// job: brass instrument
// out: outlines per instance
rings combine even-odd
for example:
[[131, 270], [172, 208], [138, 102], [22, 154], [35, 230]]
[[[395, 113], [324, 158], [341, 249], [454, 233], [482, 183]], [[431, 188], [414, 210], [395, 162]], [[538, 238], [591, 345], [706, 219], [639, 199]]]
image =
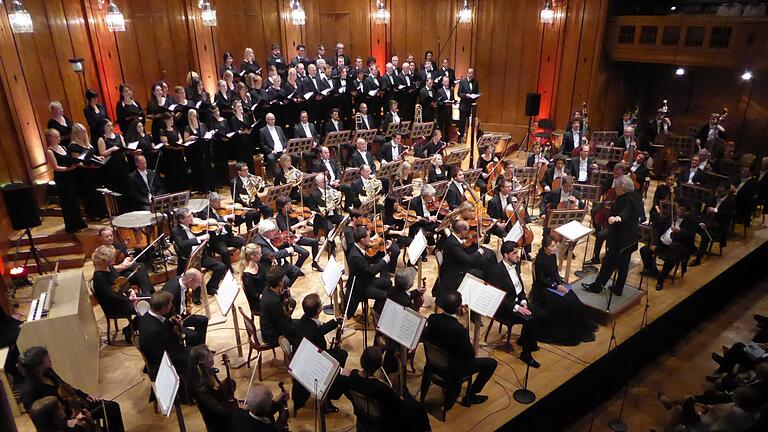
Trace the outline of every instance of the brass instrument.
[[265, 181], [261, 177], [251, 174], [249, 174], [245, 179], [243, 183], [246, 194], [240, 194], [240, 197], [244, 202], [251, 203], [256, 196], [264, 189], [266, 185]]
[[415, 107], [414, 122], [417, 123], [422, 123], [423, 121], [422, 105], [420, 104], [416, 104]]
[[303, 178], [304, 173], [300, 170], [292, 166], [289, 171], [285, 173], [287, 183], [293, 186], [298, 186], [301, 182]]
[[382, 182], [378, 179], [371, 177], [368, 179], [363, 179], [363, 188], [366, 195], [359, 195], [360, 202], [363, 202], [371, 198], [376, 196], [382, 189]]
[[322, 198], [326, 205], [324, 206], [318, 206], [321, 212], [326, 214], [330, 212], [341, 208], [341, 204], [342, 196], [341, 192], [335, 189], [330, 187], [324, 188], [319, 188]]
[[362, 115], [359, 111], [355, 115], [355, 126], [356, 130], [362, 130], [365, 128], [363, 127], [364, 123], [363, 120]]
[[583, 101], [582, 107], [583, 127], [583, 133], [585, 133], [586, 134], [589, 129], [589, 117], [587, 109], [587, 103]]

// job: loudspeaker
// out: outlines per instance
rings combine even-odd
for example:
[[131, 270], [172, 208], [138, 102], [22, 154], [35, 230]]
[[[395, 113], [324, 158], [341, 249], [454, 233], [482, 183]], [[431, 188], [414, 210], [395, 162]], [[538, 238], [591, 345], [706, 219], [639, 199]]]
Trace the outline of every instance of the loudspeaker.
[[11, 183], [2, 187], [2, 193], [6, 208], [14, 230], [23, 230], [41, 225], [41, 221], [39, 209], [32, 186], [21, 183]]
[[540, 109], [541, 95], [537, 93], [528, 93], [526, 98], [525, 107], [525, 115], [531, 117], [538, 116]]

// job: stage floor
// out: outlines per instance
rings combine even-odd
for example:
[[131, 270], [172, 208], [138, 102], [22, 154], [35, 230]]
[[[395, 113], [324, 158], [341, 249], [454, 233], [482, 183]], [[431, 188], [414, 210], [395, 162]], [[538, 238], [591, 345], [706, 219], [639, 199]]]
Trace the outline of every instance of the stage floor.
[[[512, 352], [500, 342], [501, 336], [494, 327], [487, 343], [480, 342], [480, 356], [492, 356], [499, 361], [498, 369], [484, 391], [490, 398], [486, 403], [468, 408], [457, 405], [448, 413], [447, 423], [430, 416], [433, 431], [488, 431], [497, 429], [532, 405], [522, 405], [512, 400], [512, 392], [521, 387], [525, 372], [524, 364], [517, 357], [520, 349], [516, 345]], [[620, 315], [616, 322], [616, 342], [620, 345], [639, 330], [645, 302], [649, 300], [648, 321], [653, 322], [721, 273], [768, 240], [768, 230], [759, 226], [759, 220], [755, 220], [746, 239], [740, 236], [731, 240], [722, 257], [712, 256], [700, 267], [690, 268], [686, 276], [667, 283], [663, 291], [654, 291], [655, 281], [644, 280], [642, 289], [646, 291], [639, 302]], [[152, 413], [152, 406], [147, 402], [150, 385], [148, 378], [141, 373], [143, 362], [137, 350], [130, 346], [104, 346], [101, 353], [101, 397], [110, 399], [116, 397], [121, 406], [127, 431], [136, 431], [148, 428], [158, 431], [178, 431], [175, 416], [167, 418]], [[541, 344], [541, 350], [534, 355], [543, 367], [532, 371], [528, 386], [541, 399], [607, 353], [612, 326], [601, 326], [594, 342], [568, 347]], [[209, 328], [208, 343], [212, 350], [222, 351], [236, 345], [231, 315], [225, 323]], [[271, 352], [265, 353], [264, 382], [277, 392], [277, 381], [290, 381], [282, 360], [282, 353], [278, 350], [274, 361]], [[344, 397], [336, 404], [342, 411], [327, 417], [328, 431], [345, 431], [354, 429], [354, 416], [349, 402]], [[299, 279], [291, 291], [298, 302], [307, 294], [315, 292], [325, 298], [321, 288], [320, 274], [306, 267], [307, 276]], [[362, 331], [343, 341], [342, 347], [351, 352], [346, 366], [352, 368], [359, 367], [359, 356], [362, 350]], [[312, 410], [304, 408], [290, 423], [291, 431], [311, 431], [313, 423]], [[183, 411], [188, 430], [201, 431], [204, 427], [197, 406], [184, 406]], [[412, 394], [417, 394], [424, 362], [424, 355], [421, 347], [416, 354], [416, 374], [408, 374], [408, 384]], [[251, 370], [242, 368], [232, 371], [238, 385], [237, 397], [244, 397]], [[641, 266], [639, 254], [634, 253], [628, 284], [638, 286]], [[429, 288], [437, 274], [435, 260], [431, 258], [422, 268]], [[441, 398], [439, 390], [433, 386], [427, 397], [428, 410], [435, 413]], [[523, 273], [526, 286], [531, 287], [531, 262], [523, 262]], [[33, 430], [27, 415], [17, 419], [20, 431]], [[579, 269], [584, 252], [584, 245], [578, 245], [573, 270]], [[94, 307], [103, 338], [106, 325], [100, 308]], [[422, 314], [427, 315], [432, 312], [433, 299], [428, 292]], [[532, 224], [536, 237], [535, 252], [541, 237], [541, 225]], [[247, 308], [246, 298], [240, 294], [235, 304]], [[56, 219], [45, 218], [44, 229], [49, 230]], [[92, 267], [89, 261], [84, 269], [88, 280], [92, 274]], [[301, 317], [301, 308], [297, 308], [293, 318]], [[246, 335], [241, 322], [241, 339], [245, 341]], [[512, 340], [516, 339], [520, 327], [516, 327]], [[27, 304], [22, 304], [21, 313], [26, 312]], [[29, 295], [22, 290], [20, 296]], [[497, 246], [493, 239], [491, 247]]]

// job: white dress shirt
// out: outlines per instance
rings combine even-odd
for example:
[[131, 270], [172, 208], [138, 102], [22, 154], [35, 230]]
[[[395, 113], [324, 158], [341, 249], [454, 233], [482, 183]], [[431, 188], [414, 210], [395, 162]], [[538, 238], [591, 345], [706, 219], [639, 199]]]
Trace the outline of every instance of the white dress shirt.
[[309, 127], [309, 123], [300, 123], [307, 137], [311, 137], [313, 136], [311, 132]]
[[[511, 280], [515, 289], [516, 294], [516, 298], [523, 290], [522, 284], [520, 280], [515, 266], [511, 265], [505, 260], [503, 260], [504, 265]], [[520, 306], [527, 307], [527, 300], [522, 300], [519, 304], [515, 304], [513, 311], [517, 312]]]
[[321, 159], [328, 173], [330, 182], [332, 182], [336, 180], [335, 174], [330, 161], [331, 160]]
[[577, 181], [582, 182], [586, 182], [588, 178], [588, 159], [581, 159], [580, 157], [579, 162], [579, 171]]
[[275, 126], [273, 126], [267, 125], [267, 129], [273, 140], [274, 146], [274, 150], [278, 152], [282, 152], [283, 150], [283, 146]]
[[668, 230], [662, 235], [661, 240], [663, 244], [668, 246], [671, 245], [672, 241], [671, 235], [672, 233], [672, 229], [675, 228], [679, 228], [683, 220], [682, 218], [678, 218], [673, 221], [673, 222]]

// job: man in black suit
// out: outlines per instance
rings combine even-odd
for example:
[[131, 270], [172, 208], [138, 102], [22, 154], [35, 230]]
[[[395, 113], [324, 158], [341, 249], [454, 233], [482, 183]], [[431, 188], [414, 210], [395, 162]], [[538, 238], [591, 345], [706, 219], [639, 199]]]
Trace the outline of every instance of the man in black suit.
[[488, 216], [497, 221], [489, 228], [488, 233], [504, 239], [507, 234], [507, 223], [508, 217], [505, 212], [509, 208], [514, 208], [516, 204], [515, 198], [511, 195], [512, 187], [512, 183], [505, 178], [501, 178], [497, 184], [496, 192], [493, 197], [488, 203], [487, 210]]
[[638, 227], [640, 219], [643, 215], [642, 201], [639, 194], [635, 191], [632, 181], [628, 176], [622, 176], [615, 180], [615, 187], [617, 198], [612, 207], [612, 214], [608, 219], [609, 228], [606, 257], [594, 282], [590, 284], [582, 283], [584, 288], [592, 292], [601, 292], [614, 271], [618, 269], [618, 274], [615, 284], [609, 288], [615, 294], [621, 296], [629, 269], [629, 265], [632, 253], [637, 249]]
[[647, 166], [646, 161], [648, 156], [649, 155], [645, 152], [636, 151], [633, 163], [628, 167], [629, 171], [628, 176], [634, 174], [638, 186], [637, 190], [642, 193], [643, 185], [645, 184], [646, 180], [649, 170]]
[[397, 100], [393, 99], [388, 102], [388, 111], [384, 115], [381, 125], [380, 129], [382, 133], [386, 133], [392, 123], [400, 125], [402, 119], [399, 112], [399, 104]]
[[[353, 318], [359, 303], [368, 299], [375, 299], [374, 308], [380, 307], [376, 304], [384, 303], [388, 291], [391, 287], [392, 283], [388, 276], [388, 269], [390, 265], [390, 251], [385, 252], [382, 258], [369, 262], [365, 251], [370, 244], [369, 233], [365, 227], [357, 227], [353, 232], [355, 244], [346, 251], [349, 276], [345, 289], [345, 303], [352, 302], [348, 306], [347, 318]], [[390, 249], [393, 244], [391, 240], [387, 240], [386, 248]], [[383, 275], [378, 277], [379, 273]]]
[[[326, 176], [318, 175], [314, 177], [315, 187], [310, 195], [304, 198], [304, 205], [314, 211], [315, 215], [313, 221], [313, 232], [317, 238], [322, 229], [327, 234], [339, 224], [344, 218], [340, 213], [342, 209], [340, 202], [337, 207], [332, 201], [333, 196], [337, 193], [341, 196], [341, 192], [327, 184]], [[335, 242], [329, 242], [329, 250], [333, 256], [335, 249]]]
[[435, 119], [435, 112], [437, 108], [437, 96], [435, 92], [433, 79], [431, 77], [426, 80], [425, 85], [419, 90], [418, 99], [418, 103], [420, 104], [422, 111], [422, 122], [433, 122]]
[[[485, 395], [479, 394], [492, 376], [497, 366], [497, 362], [494, 358], [476, 356], [466, 328], [462, 325], [454, 315], [461, 312], [462, 298], [461, 293], [453, 291], [445, 296], [442, 307], [443, 313], [433, 314], [428, 317], [426, 327], [422, 336], [424, 341], [434, 345], [446, 352], [449, 360], [448, 371], [439, 371], [441, 375], [446, 377], [446, 399], [445, 406], [446, 410], [450, 409], [453, 405], [460, 392], [460, 379], [464, 376], [471, 374], [478, 374], [461, 403], [466, 406], [483, 403], [489, 398]], [[424, 373], [424, 378], [428, 377], [428, 364]]]
[[339, 132], [344, 130], [344, 126], [340, 118], [340, 112], [338, 108], [333, 108], [331, 111], [330, 119], [325, 122], [324, 127], [324, 136], [331, 132]]
[[398, 76], [397, 87], [399, 91], [399, 105], [401, 109], [401, 117], [406, 120], [412, 120], [413, 118], [417, 87], [416, 76], [411, 72], [410, 64], [406, 62], [402, 66], [402, 71]]
[[287, 77], [287, 73], [288, 67], [285, 60], [281, 55], [280, 47], [274, 42], [271, 46], [271, 54], [266, 61], [267, 67], [271, 66], [275, 66], [277, 72], [281, 77], [284, 81]]
[[[466, 273], [470, 272], [475, 273], [483, 268], [483, 254], [485, 250], [481, 248], [472, 253], [468, 253], [464, 246], [464, 240], [469, 230], [468, 222], [458, 219], [452, 223], [452, 234], [443, 238], [439, 245], [443, 252], [443, 262], [439, 267], [439, 271], [437, 283], [437, 290], [436, 303], [442, 307], [448, 295], [457, 291], [460, 284]], [[479, 275], [483, 275], [480, 271]]]
[[445, 200], [448, 204], [450, 210], [453, 210], [466, 201], [465, 192], [464, 174], [462, 169], [459, 168], [452, 170], [450, 183], [446, 192]]
[[474, 69], [470, 67], [467, 71], [467, 76], [461, 79], [459, 83], [458, 95], [460, 99], [459, 112], [460, 112], [459, 127], [459, 141], [461, 141], [465, 135], [466, 125], [471, 110], [471, 106], [476, 103], [477, 99], [470, 96], [480, 94], [478, 83], [474, 76]]
[[350, 158], [350, 167], [361, 167], [367, 164], [371, 171], [375, 176], [376, 170], [375, 160], [372, 154], [368, 150], [367, 142], [362, 138], [358, 138], [355, 143], [356, 149], [352, 154]]
[[[150, 301], [150, 310], [140, 319], [139, 330], [139, 349], [146, 359], [150, 380], [155, 381], [164, 352], [167, 352], [177, 372], [181, 375], [186, 373], [189, 354], [188, 349], [183, 344], [173, 329], [174, 324], [170, 322], [169, 316], [172, 310], [173, 295], [165, 291], [161, 291], [152, 295]], [[178, 320], [178, 316], [173, 319]]]
[[379, 80], [383, 94], [382, 102], [383, 102], [385, 108], [389, 106], [389, 103], [400, 93], [397, 89], [398, 81], [397, 75], [399, 72], [392, 63], [386, 63], [384, 73]]
[[589, 156], [590, 152], [590, 146], [587, 144], [582, 144], [578, 157], [573, 157], [567, 162], [566, 170], [573, 178], [576, 182], [584, 184], [588, 183], [591, 175], [592, 171], [600, 168], [594, 162], [593, 158]]
[[360, 113], [361, 125], [364, 130], [377, 129], [377, 126], [375, 118], [368, 114], [368, 107], [366, 103], [360, 103], [358, 110], [359, 115]]
[[380, 147], [378, 158], [382, 165], [405, 158], [409, 149], [403, 147], [402, 142], [402, 134], [397, 133], [392, 136], [390, 140]]
[[758, 182], [752, 174], [749, 167], [742, 166], [738, 182], [734, 182], [735, 194], [735, 221], [749, 227], [751, 222], [756, 203]]
[[[664, 211], [654, 220], [654, 234], [656, 238], [656, 246], [645, 245], [640, 249], [644, 270], [657, 278], [656, 290], [663, 290], [664, 281], [677, 263], [681, 263], [683, 274], [686, 270], [688, 257], [697, 251], [694, 243], [696, 232], [698, 227], [696, 217], [689, 210], [685, 202], [678, 202], [676, 205], [674, 218]], [[658, 271], [655, 262], [655, 256], [661, 257], [664, 263], [661, 272]]]
[[259, 130], [260, 147], [263, 154], [265, 162], [270, 173], [274, 173], [275, 169], [275, 164], [278, 158], [283, 154], [287, 141], [282, 128], [276, 125], [276, 119], [274, 114], [268, 113], [265, 117], [266, 125]]
[[279, 403], [287, 403], [289, 396], [287, 392], [279, 394], [278, 400], [273, 400], [273, 396], [270, 390], [266, 385], [255, 383], [250, 388], [245, 401], [246, 409], [231, 408], [231, 414], [227, 415], [229, 430], [234, 431], [265, 432], [278, 432], [273, 415], [278, 411]]
[[[550, 210], [557, 210], [559, 203], [566, 203], [566, 208], [570, 208], [575, 207], [579, 209], [585, 209], [585, 203], [581, 198], [580, 192], [574, 189], [574, 180], [572, 176], [567, 175], [561, 178], [561, 187], [552, 190], [544, 195], [541, 204], [540, 214], [544, 215]], [[548, 227], [545, 231], [545, 234], [548, 233]]]
[[626, 149], [635, 144], [635, 140], [634, 133], [634, 128], [630, 126], [623, 129], [621, 136], [618, 138], [614, 144], [614, 146]]
[[709, 119], [708, 123], [699, 129], [696, 135], [696, 143], [701, 148], [705, 148], [711, 151], [713, 149], [714, 145], [717, 140], [724, 140], [727, 136], [725, 128], [720, 125], [720, 113], [711, 113]]
[[[186, 269], [189, 258], [193, 248], [202, 243], [206, 240], [210, 240], [211, 236], [207, 233], [199, 236], [194, 235], [190, 228], [193, 222], [193, 216], [191, 211], [185, 207], [178, 210], [175, 215], [178, 223], [172, 230], [172, 236], [177, 252], [177, 275], [181, 275]], [[209, 251], [207, 250], [202, 252], [200, 265], [206, 268], [213, 273], [206, 286], [207, 295], [214, 295], [217, 291], [220, 282], [226, 274], [227, 268], [222, 262], [212, 257]], [[194, 291], [193, 296], [194, 303], [198, 305], [201, 304], [201, 288], [197, 287]]]
[[268, 272], [266, 276], [268, 289], [264, 290], [260, 304], [260, 327], [262, 332], [262, 336], [265, 342], [273, 346], [278, 346], [278, 338], [281, 336], [289, 336], [291, 324], [291, 320], [290, 316], [286, 314], [286, 305], [283, 299], [288, 289], [286, 282], [286, 274], [281, 267], [272, 267]]
[[187, 346], [190, 347], [204, 344], [206, 339], [208, 324], [208, 318], [203, 315], [191, 314], [192, 311], [187, 309], [187, 297], [192, 290], [200, 287], [202, 283], [203, 277], [199, 270], [195, 269], [189, 269], [180, 276], [176, 276], [168, 280], [163, 286], [162, 291], [170, 293], [173, 297], [172, 305], [175, 312], [183, 318], [183, 326], [182, 330], [184, 334]]
[[449, 77], [443, 76], [440, 82], [441, 84], [435, 92], [435, 98], [438, 105], [436, 113], [439, 128], [445, 137], [449, 137], [450, 129], [453, 120], [452, 113], [454, 99], [453, 99], [452, 82]]
[[692, 155], [689, 168], [681, 171], [678, 180], [678, 184], [681, 185], [685, 183], [694, 184], [702, 184], [705, 180], [705, 174], [703, 170], [699, 168], [699, 164], [700, 160], [698, 155]]
[[342, 58], [343, 60], [343, 65], [348, 66], [352, 65], [351, 64], [350, 57], [345, 54], [344, 53], [344, 44], [340, 42], [336, 43], [334, 59]]
[[[234, 224], [239, 225], [244, 222], [250, 231], [254, 224], [258, 224], [262, 217], [271, 217], [273, 213], [271, 207], [264, 204], [261, 200], [259, 194], [264, 192], [265, 188], [265, 182], [260, 182], [261, 178], [250, 174], [247, 163], [239, 162], [235, 166], [237, 174], [232, 182], [231, 189], [231, 193], [235, 203], [254, 210], [247, 210], [243, 216], [237, 216]], [[252, 189], [253, 195], [249, 195], [249, 189], [245, 187], [246, 182], [253, 185]], [[261, 183], [259, 187], [254, 186], [259, 182]]]
[[262, 253], [261, 261], [270, 266], [274, 261], [277, 266], [283, 269], [288, 278], [287, 286], [291, 287], [297, 278], [304, 275], [300, 267], [291, 263], [288, 258], [294, 253], [294, 247], [286, 245], [275, 245], [273, 241], [279, 232], [277, 225], [272, 219], [263, 219], [258, 226], [258, 234], [253, 238], [252, 242], [261, 247]]
[[291, 59], [290, 64], [291, 67], [294, 67], [300, 63], [305, 65], [305, 67], [309, 65], [310, 61], [306, 56], [306, 48], [304, 44], [298, 44], [296, 47], [297, 55]]
[[701, 229], [699, 233], [701, 241], [695, 259], [689, 266], [694, 267], [700, 265], [702, 258], [707, 251], [711, 242], [716, 241], [720, 243], [721, 247], [725, 247], [727, 243], [727, 239], [733, 219], [735, 208], [735, 198], [730, 192], [730, 185], [721, 183], [716, 186], [715, 195], [706, 203], [704, 211], [704, 220], [698, 225]]
[[442, 60], [441, 66], [437, 72], [441, 75], [449, 78], [450, 87], [452, 90], [454, 85], [455, 79], [455, 73], [454, 69], [449, 67], [449, 60], [446, 58]]
[[419, 219], [409, 225], [409, 237], [413, 238], [419, 231], [423, 229], [426, 237], [430, 244], [434, 243], [434, 232], [437, 226], [438, 218], [437, 211], [434, 215], [427, 206], [431, 203], [435, 201], [435, 190], [432, 185], [426, 184], [422, 186], [419, 196], [412, 198], [407, 208], [414, 211]]
[[317, 238], [310, 237], [303, 235], [304, 229], [309, 222], [309, 219], [298, 220], [289, 216], [289, 212], [291, 204], [291, 198], [287, 196], [283, 195], [276, 198], [276, 209], [277, 211], [275, 219], [278, 229], [283, 232], [291, 232], [294, 236], [293, 246], [294, 251], [298, 256], [295, 265], [300, 268], [310, 255], [302, 246], [309, 246], [312, 251], [313, 260], [311, 265], [313, 269], [322, 272], [323, 270], [318, 263], [318, 250], [319, 246]]
[[223, 264], [232, 272], [231, 257], [228, 247], [232, 247], [238, 250], [246, 243], [244, 238], [233, 233], [231, 224], [235, 223], [236, 215], [233, 211], [222, 216], [218, 212], [225, 209], [222, 203], [222, 196], [216, 192], [209, 193], [209, 205], [198, 213], [198, 217], [204, 220], [209, 219], [214, 219], [220, 224], [220, 228], [212, 233], [209, 242], [209, 246], [214, 253], [218, 254]]
[[150, 209], [150, 204], [155, 196], [163, 193], [162, 183], [160, 179], [153, 170], [147, 168], [147, 162], [145, 156], [137, 154], [134, 158], [136, 166], [136, 170], [129, 175], [130, 184], [129, 189], [134, 209], [145, 211]]
[[586, 136], [581, 129], [581, 121], [574, 119], [571, 123], [571, 127], [564, 135], [562, 144], [560, 148], [560, 153], [569, 157], [575, 148], [581, 145], [582, 141]]
[[[322, 303], [318, 294], [312, 293], [302, 299], [302, 308], [304, 313], [300, 319], [292, 322], [289, 335], [289, 339], [294, 350], [298, 348], [301, 342], [305, 338], [320, 350], [325, 351], [340, 363], [341, 367], [345, 365], [348, 354], [343, 348], [328, 348], [325, 335], [336, 329], [344, 319], [340, 315], [321, 324], [319, 319], [322, 308]], [[310, 396], [308, 391], [294, 379], [291, 398], [294, 402], [294, 412], [305, 405]], [[326, 413], [338, 412], [338, 408], [332, 404], [329, 397], [325, 404]], [[338, 390], [339, 383], [335, 381], [329, 394], [335, 393], [340, 397], [342, 392]]]
[[324, 173], [324, 177], [326, 177], [330, 186], [335, 187], [339, 187], [342, 176], [338, 163], [335, 158], [332, 158], [328, 147], [322, 146], [320, 149], [320, 157], [317, 161], [314, 166], [313, 172], [320, 173]]
[[315, 125], [308, 120], [308, 113], [306, 110], [302, 110], [299, 114], [299, 121], [294, 126], [293, 134], [295, 138], [312, 138], [312, 146], [310, 151], [304, 153], [302, 156], [308, 169], [312, 164], [314, 153], [317, 153], [317, 147], [319, 142], [320, 136], [317, 132]]
[[565, 168], [566, 162], [566, 158], [561, 155], [556, 155], [553, 166], [547, 169], [539, 184], [542, 186], [544, 192], [550, 192], [555, 184], [555, 180], [562, 177], [568, 173]]
[[536, 328], [539, 310], [535, 315], [533, 308], [528, 304], [527, 297], [519, 270], [520, 258], [517, 243], [505, 240], [500, 249], [503, 260], [490, 268], [486, 280], [490, 284], [504, 291], [505, 295], [495, 315], [496, 319], [500, 318], [513, 324], [522, 324], [522, 332], [518, 342], [523, 348], [520, 357], [523, 362], [537, 369], [541, 365], [534, 359], [531, 353], [538, 350], [536, 335]]

